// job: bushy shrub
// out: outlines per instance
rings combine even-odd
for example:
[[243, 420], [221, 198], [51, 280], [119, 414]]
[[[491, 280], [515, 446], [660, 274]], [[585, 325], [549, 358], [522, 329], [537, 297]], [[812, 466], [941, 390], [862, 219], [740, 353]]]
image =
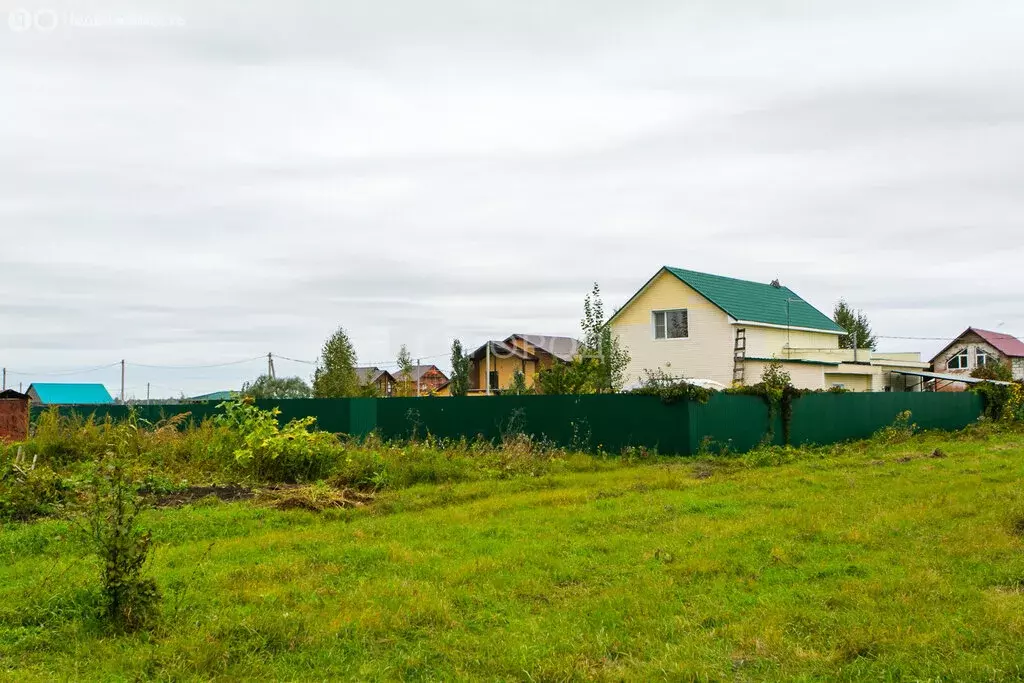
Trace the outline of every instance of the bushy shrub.
[[996, 421], [1001, 420], [1011, 420], [1024, 421], [1024, 384], [1017, 382], [1009, 384], [997, 384], [985, 381], [975, 385], [970, 389], [982, 397], [984, 416], [988, 419]]
[[139, 454], [141, 448], [137, 421], [133, 412], [127, 421], [112, 429], [110, 448], [98, 464], [92, 484], [88, 510], [88, 530], [92, 545], [100, 560], [105, 617], [112, 625], [125, 630], [137, 630], [150, 624], [156, 617], [161, 596], [154, 579], [144, 576], [146, 564], [151, 554], [151, 533], [138, 527], [137, 520], [143, 503], [126, 471], [125, 460]]
[[700, 403], [706, 403], [715, 392], [714, 390], [692, 384], [681, 378], [674, 377], [660, 369], [653, 371], [645, 370], [645, 377], [641, 386], [630, 391], [631, 394], [657, 396], [666, 404], [670, 404], [682, 401], [690, 401]]
[[329, 474], [337, 462], [340, 451], [338, 440], [333, 434], [309, 430], [315, 425], [315, 418], [309, 417], [292, 420], [282, 427], [278, 423], [279, 409], [262, 410], [248, 400], [223, 402], [224, 414], [215, 418], [216, 424], [227, 427], [240, 435], [241, 444], [233, 451], [237, 465], [257, 480], [292, 483], [319, 479]]

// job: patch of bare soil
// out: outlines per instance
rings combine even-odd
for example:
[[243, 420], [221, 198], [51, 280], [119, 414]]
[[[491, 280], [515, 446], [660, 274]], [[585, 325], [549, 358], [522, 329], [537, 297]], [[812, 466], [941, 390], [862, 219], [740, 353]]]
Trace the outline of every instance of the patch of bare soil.
[[177, 507], [192, 504], [202, 499], [212, 497], [225, 502], [234, 502], [252, 499], [256, 493], [252, 490], [238, 485], [226, 485], [224, 486], [199, 486], [191, 487], [175, 493], [154, 496], [152, 504], [156, 507]]

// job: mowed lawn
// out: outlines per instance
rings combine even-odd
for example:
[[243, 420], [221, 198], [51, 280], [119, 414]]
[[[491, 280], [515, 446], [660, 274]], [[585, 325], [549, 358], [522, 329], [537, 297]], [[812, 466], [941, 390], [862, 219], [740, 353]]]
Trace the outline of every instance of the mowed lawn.
[[0, 678], [15, 680], [257, 679], [748, 680], [778, 679], [995, 680], [1024, 677], [1024, 447], [1021, 433], [976, 437], [923, 436], [899, 446], [862, 445], [800, 455], [790, 464], [756, 466], [725, 459], [633, 466], [543, 478], [423, 487], [382, 495], [371, 507], [320, 514], [262, 508], [249, 503], [215, 503], [145, 513], [157, 544], [154, 573], [165, 595], [162, 624], [149, 634], [110, 636], [88, 615], [96, 568], [66, 522], [50, 521], [4, 527], [0, 540]]

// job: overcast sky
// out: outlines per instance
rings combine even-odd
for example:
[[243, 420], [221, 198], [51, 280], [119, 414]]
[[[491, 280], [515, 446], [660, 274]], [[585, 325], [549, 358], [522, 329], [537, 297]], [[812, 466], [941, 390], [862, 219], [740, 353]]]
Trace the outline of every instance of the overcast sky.
[[[720, 0], [713, 2], [590, 0], [481, 0], [84, 2], [0, 0], [0, 149], [0, 364], [12, 369], [11, 382], [93, 380], [118, 389], [119, 369], [64, 376], [42, 375], [129, 360], [128, 394], [171, 395], [229, 388], [257, 374], [265, 363], [171, 370], [139, 365], [212, 365], [273, 353], [312, 361], [332, 328], [346, 326], [363, 362], [392, 361], [400, 344], [445, 365], [453, 336], [470, 346], [515, 332], [576, 334], [583, 294], [598, 280], [609, 309], [620, 305], [663, 264], [767, 282], [776, 277], [824, 311], [842, 296], [868, 313], [877, 333], [890, 336], [954, 336], [969, 324], [1024, 335], [1024, 161], [1024, 4], [1018, 0]], [[936, 351], [942, 342], [883, 339], [882, 349]], [[310, 374], [311, 366], [280, 360], [278, 374]]]

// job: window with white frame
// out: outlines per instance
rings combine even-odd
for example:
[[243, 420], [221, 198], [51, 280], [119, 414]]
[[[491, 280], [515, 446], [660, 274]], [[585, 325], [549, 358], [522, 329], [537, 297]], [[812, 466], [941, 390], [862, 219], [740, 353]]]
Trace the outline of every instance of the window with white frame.
[[955, 370], [958, 369], [967, 369], [969, 362], [968, 352], [967, 347], [958, 351], [947, 360], [947, 369]]
[[976, 347], [976, 367], [983, 367], [987, 364], [993, 360], [988, 354], [986, 350], [980, 347]]
[[676, 339], [688, 337], [688, 311], [685, 309], [674, 309], [676, 310], [653, 311], [654, 335], [655, 339]]

